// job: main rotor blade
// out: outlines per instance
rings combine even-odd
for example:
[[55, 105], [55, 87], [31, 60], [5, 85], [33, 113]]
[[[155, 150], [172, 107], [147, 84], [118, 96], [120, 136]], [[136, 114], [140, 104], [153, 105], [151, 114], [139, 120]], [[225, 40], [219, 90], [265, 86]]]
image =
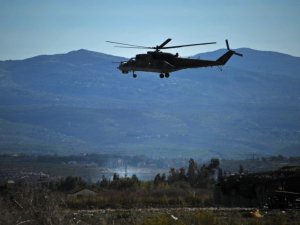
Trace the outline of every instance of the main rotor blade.
[[123, 43], [110, 41], [106, 41], [106, 42], [115, 44], [119, 44], [133, 47], [138, 47], [147, 48], [149, 47], [143, 46], [135, 45]]
[[172, 40], [172, 39], [169, 38], [160, 45], [155, 48], [157, 49], [161, 49], [168, 43]]
[[191, 46], [204, 45], [212, 44], [216, 44], [216, 42], [210, 42], [208, 43], [203, 43], [195, 44], [181, 45], [175, 46], [163, 47], [160, 49], [167, 49], [176, 48], [187, 47]]
[[137, 46], [136, 47], [130, 46], [115, 46], [113, 47], [124, 48], [128, 48], [143, 49], [156, 49], [152, 47]]

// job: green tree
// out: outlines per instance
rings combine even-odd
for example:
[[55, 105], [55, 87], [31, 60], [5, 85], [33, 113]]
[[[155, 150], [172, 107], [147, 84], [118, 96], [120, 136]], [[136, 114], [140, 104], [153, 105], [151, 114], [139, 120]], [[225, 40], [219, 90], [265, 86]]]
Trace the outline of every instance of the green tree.
[[193, 186], [195, 185], [197, 180], [198, 174], [198, 167], [196, 162], [191, 158], [189, 161], [189, 164], [187, 173], [186, 178], [187, 176], [187, 181]]
[[244, 168], [241, 163], [239, 166], [239, 174], [243, 174], [244, 172]]
[[103, 188], [107, 188], [109, 186], [109, 182], [105, 176], [103, 174], [101, 181], [99, 182], [99, 186]]

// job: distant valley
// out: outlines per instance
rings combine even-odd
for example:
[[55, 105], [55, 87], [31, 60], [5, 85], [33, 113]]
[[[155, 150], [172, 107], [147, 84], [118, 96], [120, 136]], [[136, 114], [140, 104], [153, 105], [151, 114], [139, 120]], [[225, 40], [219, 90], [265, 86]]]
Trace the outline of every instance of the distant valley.
[[[233, 57], [221, 72], [218, 68], [193, 69], [172, 73], [169, 79], [160, 79], [157, 74], [138, 73], [138, 79], [133, 79], [131, 74], [123, 75], [116, 68], [114, 61], [125, 60], [123, 58], [85, 50], [74, 51], [64, 54], [44, 55], [22, 60], [0, 61], [0, 153], [61, 154], [94, 153], [106, 153], [130, 155], [145, 155], [149, 157], [184, 158], [194, 157], [208, 159], [212, 157], [227, 158], [244, 158], [252, 154], [263, 155], [282, 154], [288, 156], [300, 155], [300, 58], [280, 53], [259, 51], [245, 48], [236, 50], [243, 53], [244, 57]], [[193, 56], [197, 58], [217, 58], [226, 50], [220, 50]]]

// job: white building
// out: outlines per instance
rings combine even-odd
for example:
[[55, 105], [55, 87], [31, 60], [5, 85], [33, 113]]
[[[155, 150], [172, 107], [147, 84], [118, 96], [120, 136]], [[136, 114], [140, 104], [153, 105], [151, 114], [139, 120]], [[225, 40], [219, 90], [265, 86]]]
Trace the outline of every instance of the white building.
[[87, 188], [83, 188], [83, 189], [76, 190], [72, 192], [67, 194], [67, 197], [70, 198], [75, 198], [88, 197], [92, 197], [98, 195], [98, 193], [94, 191]]

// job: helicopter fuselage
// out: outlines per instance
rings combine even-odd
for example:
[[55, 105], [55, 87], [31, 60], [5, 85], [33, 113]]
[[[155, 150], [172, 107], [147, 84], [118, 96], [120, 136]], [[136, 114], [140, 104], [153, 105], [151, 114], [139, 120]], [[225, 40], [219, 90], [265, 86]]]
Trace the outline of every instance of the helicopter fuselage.
[[139, 54], [134, 58], [130, 59], [129, 61], [120, 63], [118, 69], [122, 71], [123, 73], [127, 73], [131, 71], [142, 71], [149, 72], [164, 73], [168, 73], [188, 68], [194, 68], [201, 67], [216, 66], [220, 64], [215, 61], [186, 58], [179, 57], [178, 54], [174, 54], [162, 52], [147, 52], [147, 54]]
[[184, 69], [193, 68], [204, 67], [221, 66], [225, 65], [228, 60], [234, 55], [242, 56], [242, 54], [236, 52], [230, 49], [228, 42], [226, 39], [227, 52], [221, 56], [216, 60], [205, 60], [199, 59], [185, 58], [179, 57], [178, 53], [174, 54], [163, 52], [161, 52], [162, 49], [166, 49], [186, 47], [200, 45], [215, 44], [215, 42], [193, 44], [183, 45], [170, 46], [166, 47], [166, 44], [172, 40], [169, 38], [160, 45], [154, 47], [150, 47], [134, 45], [117, 42], [106, 41], [108, 42], [123, 45], [116, 47], [134, 48], [151, 49], [155, 49], [155, 51], [149, 51], [145, 54], [139, 54], [125, 62], [121, 62], [117, 68], [123, 73], [133, 72], [133, 77], [136, 78], [135, 71], [139, 71], [160, 73], [160, 78], [169, 77], [171, 72], [172, 72]]

